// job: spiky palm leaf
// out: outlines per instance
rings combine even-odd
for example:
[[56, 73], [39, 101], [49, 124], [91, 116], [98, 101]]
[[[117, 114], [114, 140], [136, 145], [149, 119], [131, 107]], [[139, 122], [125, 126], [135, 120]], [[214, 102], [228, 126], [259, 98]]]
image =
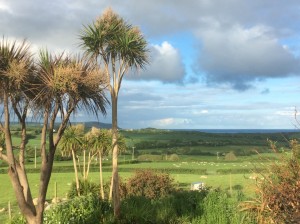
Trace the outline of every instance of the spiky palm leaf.
[[103, 77], [103, 72], [90, 61], [85, 60], [78, 56], [79, 57], [64, 56], [63, 54], [52, 56], [48, 51], [40, 51], [40, 58], [38, 65], [37, 74], [33, 83], [32, 84], [33, 86], [31, 94], [36, 105], [40, 107], [47, 107], [51, 108], [55, 105], [59, 104], [60, 110], [62, 112], [71, 108], [80, 109], [84, 109], [89, 112], [90, 110], [97, 115], [99, 111], [104, 114], [106, 113], [105, 107], [108, 103], [103, 90], [106, 82]]
[[71, 152], [73, 149], [75, 152], [81, 149], [82, 143], [83, 129], [81, 128], [82, 127], [77, 125], [75, 126], [70, 126], [66, 129], [62, 138], [59, 144], [59, 146], [61, 149], [61, 151], [67, 152]]
[[32, 78], [34, 67], [33, 69], [33, 65], [32, 56], [29, 51], [29, 44], [24, 40], [21, 42], [5, 40], [3, 36], [3, 38], [0, 42], [0, 86], [1, 84], [0, 93], [0, 99], [5, 90], [11, 97], [16, 103], [21, 101], [24, 97], [23, 91], [25, 91], [24, 86], [30, 82]]
[[82, 42], [81, 46], [83, 47], [88, 55], [96, 57], [101, 56], [100, 58], [107, 64], [111, 62], [119, 62], [121, 68], [125, 70], [125, 72], [130, 68], [143, 68], [148, 62], [148, 54], [147, 43], [139, 29], [128, 24], [110, 9], [109, 9], [104, 12], [102, 16], [96, 20], [93, 24], [87, 26], [81, 31], [80, 38]]

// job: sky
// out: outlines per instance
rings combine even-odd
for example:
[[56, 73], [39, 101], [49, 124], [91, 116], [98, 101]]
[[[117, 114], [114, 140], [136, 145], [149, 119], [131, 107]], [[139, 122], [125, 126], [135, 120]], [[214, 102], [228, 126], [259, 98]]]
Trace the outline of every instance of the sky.
[[[83, 27], [93, 22], [109, 6], [129, 23], [140, 28], [148, 43], [150, 62], [145, 71], [129, 72], [123, 81], [119, 96], [118, 117], [119, 128], [136, 129], [148, 127], [170, 129], [293, 129], [297, 123], [294, 112], [300, 109], [300, 0], [294, 0], [190, 0], [186, 1], [180, 0], [100, 0], [53, 0], [49, 1], [35, 0], [0, 0], [0, 33], [3, 37], [13, 40], [21, 40], [26, 38], [31, 45], [33, 53], [42, 48], [46, 48], [54, 52], [66, 52], [74, 54], [81, 52], [79, 34]], [[76, 121], [94, 121], [96, 117], [79, 110], [72, 119]], [[100, 122], [111, 123], [111, 110], [108, 106], [107, 116], [98, 118]]]

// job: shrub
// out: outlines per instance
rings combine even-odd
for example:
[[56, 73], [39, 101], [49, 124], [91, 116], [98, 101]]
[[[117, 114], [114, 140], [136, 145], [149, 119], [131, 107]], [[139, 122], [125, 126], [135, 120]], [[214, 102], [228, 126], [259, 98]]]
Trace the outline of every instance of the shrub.
[[142, 155], [139, 155], [137, 159], [139, 160], [137, 161], [159, 161], [163, 160], [163, 159], [162, 155], [157, 155], [146, 154]]
[[237, 158], [234, 153], [233, 151], [230, 152], [225, 155], [225, 161], [236, 161], [237, 159]]
[[112, 220], [112, 213], [113, 215], [112, 209], [110, 205], [107, 201], [102, 201], [97, 197], [93, 195], [90, 195], [82, 197], [76, 197], [71, 200], [62, 203], [55, 206], [49, 210], [46, 211], [44, 215], [44, 222], [42, 222], [46, 224], [57, 223], [81, 224], [85, 224], [104, 223], [109, 221], [107, 220]]
[[156, 173], [150, 170], [140, 170], [135, 172], [134, 176], [128, 179], [127, 186], [127, 193], [130, 197], [131, 195], [136, 196], [143, 196], [152, 199], [163, 197], [171, 193], [175, 188], [174, 184], [174, 180], [171, 178], [169, 174], [163, 173]]
[[[201, 205], [208, 192], [207, 190], [199, 191], [184, 191], [179, 191], [174, 192], [166, 198], [160, 199], [156, 205], [157, 209], [157, 219], [165, 223], [171, 223], [166, 221], [173, 220], [175, 216], [178, 219], [184, 219], [189, 224], [191, 220], [197, 216], [201, 216], [203, 212], [203, 209]], [[176, 222], [171, 222], [174, 223]]]
[[204, 224], [211, 223], [234, 224], [245, 223], [243, 224], [249, 223], [253, 223], [252, 220], [247, 220], [244, 218], [248, 215], [245, 213], [243, 213], [238, 210], [238, 206], [240, 198], [240, 195], [230, 196], [225, 192], [216, 190], [209, 192], [203, 201], [200, 206], [202, 207], [203, 212], [202, 216], [198, 216], [195, 223]]
[[[123, 179], [119, 177], [119, 190], [120, 196], [121, 198], [125, 198], [127, 195], [127, 188], [126, 183], [122, 180]], [[107, 181], [104, 185], [103, 188], [104, 186], [104, 196], [105, 198], [109, 198], [110, 189], [111, 185], [111, 181]]]
[[[87, 180], [79, 180], [80, 195], [83, 196], [85, 196], [91, 194], [99, 197], [100, 193], [100, 189], [99, 185]], [[72, 182], [69, 192], [67, 194], [68, 198], [74, 198], [78, 196], [77, 193], [76, 187], [76, 183], [74, 182]]]
[[[260, 223], [300, 223], [300, 197], [299, 193], [300, 191], [300, 163], [298, 158], [299, 154], [299, 145], [296, 140], [292, 140], [290, 143], [292, 151], [292, 157], [282, 157], [280, 161], [273, 162], [270, 166], [267, 173], [261, 173], [262, 177], [257, 183], [256, 195], [254, 199], [246, 202], [241, 205], [244, 210], [252, 211], [256, 217], [257, 221]], [[276, 153], [277, 149], [274, 142], [270, 142], [271, 147]]]
[[54, 161], [71, 161], [72, 159], [72, 157], [70, 156], [64, 156], [57, 154], [55, 154], [54, 157]]
[[176, 154], [171, 154], [168, 158], [169, 161], [179, 161], [180, 159], [178, 155]]
[[151, 200], [143, 196], [130, 196], [122, 201], [121, 205], [121, 209], [122, 213], [120, 219], [118, 223], [123, 224], [137, 224], [141, 223], [145, 224], [152, 223], [157, 223], [155, 220], [155, 207], [152, 205]]

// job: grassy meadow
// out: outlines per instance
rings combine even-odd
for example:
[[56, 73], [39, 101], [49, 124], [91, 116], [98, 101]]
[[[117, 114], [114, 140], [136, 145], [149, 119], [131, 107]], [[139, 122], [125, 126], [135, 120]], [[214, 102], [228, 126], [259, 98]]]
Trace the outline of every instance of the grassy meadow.
[[[135, 170], [142, 169], [151, 169], [162, 172], [168, 172], [172, 177], [179, 188], [189, 190], [192, 182], [204, 182], [209, 187], [235, 191], [242, 190], [244, 194], [250, 197], [254, 194], [256, 171], [264, 169], [271, 162], [276, 161], [281, 155], [289, 153], [289, 147], [288, 140], [296, 138], [299, 138], [299, 133], [281, 133], [227, 134], [216, 134], [188, 131], [172, 131], [152, 129], [121, 131], [126, 140], [127, 148], [126, 152], [122, 152], [119, 158], [119, 167], [120, 177], [124, 181], [133, 174]], [[55, 161], [52, 175], [47, 194], [47, 201], [55, 197], [55, 188], [57, 191], [57, 196], [61, 198], [65, 197], [74, 178], [73, 165], [71, 160], [66, 161]], [[39, 148], [39, 126], [32, 126], [28, 133], [29, 134], [27, 154], [27, 160], [28, 176], [33, 196], [36, 197], [38, 191], [39, 175], [39, 150], [37, 150], [37, 167], [35, 168], [34, 160], [35, 148]], [[7, 207], [9, 201], [12, 205], [13, 215], [18, 212], [16, 201], [7, 172], [7, 166], [0, 160], [0, 210]], [[111, 175], [111, 161], [109, 155], [103, 163], [104, 182], [109, 182]], [[92, 182], [99, 183], [99, 174], [97, 161], [93, 161], [89, 178]], [[278, 154], [271, 151], [268, 145], [268, 139], [275, 141], [280, 151]], [[17, 125], [13, 132], [13, 139], [16, 147], [20, 140]], [[7, 211], [0, 213], [0, 223], [3, 223], [8, 217]], [[228, 153], [233, 153], [235, 157], [228, 157]], [[60, 154], [58, 149], [57, 154]]]

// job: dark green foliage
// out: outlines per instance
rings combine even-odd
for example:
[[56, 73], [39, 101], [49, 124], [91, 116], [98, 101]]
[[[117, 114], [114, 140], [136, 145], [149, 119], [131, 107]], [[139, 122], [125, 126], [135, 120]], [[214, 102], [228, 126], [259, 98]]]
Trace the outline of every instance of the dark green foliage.
[[153, 200], [140, 196], [139, 197], [135, 196], [129, 197], [123, 200], [122, 205], [122, 216], [118, 223], [122, 224], [141, 223], [169, 224], [181, 224], [185, 223], [202, 224], [241, 224], [239, 223], [248, 224], [254, 224], [255, 222], [249, 218], [247, 213], [240, 213], [238, 209], [238, 204], [241, 198], [238, 194], [233, 197], [231, 197], [223, 191], [203, 191], [199, 192], [195, 191], [177, 191], [166, 197]]
[[155, 208], [152, 204], [150, 199], [143, 196], [132, 196], [123, 200], [121, 204], [121, 210], [122, 212], [120, 220], [116, 223], [123, 224], [152, 224], [156, 224], [157, 223], [155, 217]]
[[203, 208], [202, 208], [201, 204], [208, 193], [210, 191], [206, 190], [201, 190], [203, 191], [177, 191], [165, 198], [159, 201], [164, 206], [168, 208], [168, 207], [173, 209], [173, 213], [172, 215], [176, 217], [189, 217], [190, 222], [194, 217], [201, 216], [203, 212]]
[[11, 224], [26, 224], [26, 221], [24, 217], [20, 215], [16, 216], [14, 216], [11, 221], [7, 223]]
[[58, 155], [60, 154], [55, 154], [54, 159], [54, 161], [71, 161], [72, 159], [71, 155], [70, 157], [66, 156]]
[[[85, 224], [99, 223], [112, 224], [185, 224], [189, 223], [194, 224], [256, 224], [247, 213], [240, 213], [238, 207], [239, 203], [243, 198], [239, 193], [232, 196], [223, 191], [217, 190], [204, 190], [202, 191], [175, 191], [165, 197], [156, 199], [150, 199], [143, 196], [131, 196], [122, 200], [121, 207], [122, 212], [119, 220], [113, 220], [113, 211], [109, 203], [101, 200], [97, 197], [90, 195], [83, 197], [76, 197], [73, 199], [54, 206], [45, 212], [44, 224], [56, 223]], [[25, 224], [20, 217], [18, 222], [14, 222], [14, 224]]]
[[243, 190], [243, 186], [239, 184], [235, 185], [231, 188], [234, 190], [240, 191]]
[[[279, 147], [289, 147], [286, 139], [290, 139], [297, 134], [295, 133], [209, 133], [194, 131], [174, 131], [155, 129], [144, 129], [142, 130], [126, 131], [122, 130], [127, 139], [134, 139], [136, 148], [139, 150], [147, 151], [152, 149], [168, 149], [169, 153], [173, 153], [189, 155], [202, 155], [211, 153], [210, 150], [206, 151], [206, 152], [200, 148], [196, 150], [192, 149], [198, 146], [216, 148], [220, 148], [227, 146], [231, 147], [234, 146], [238, 149], [232, 149], [237, 156], [241, 155], [244, 156], [254, 154], [253, 147], [260, 152], [266, 152], [270, 150], [266, 147], [267, 139], [272, 139], [278, 142]], [[249, 149], [245, 149], [244, 145], [251, 146]]]
[[113, 216], [111, 205], [107, 201], [103, 201], [97, 197], [93, 195], [90, 195], [82, 197], [76, 197], [71, 200], [57, 205], [49, 210], [45, 212], [44, 219], [44, 224], [60, 223], [79, 224], [87, 224], [104, 223], [108, 223], [108, 221], [112, 219], [112, 214]]
[[128, 196], [143, 196], [151, 199], [155, 199], [160, 198], [166, 196], [175, 190], [174, 181], [169, 174], [165, 173], [158, 173], [154, 172], [151, 170], [140, 170], [135, 173], [133, 177], [129, 178], [127, 184], [127, 192]]
[[[79, 180], [80, 195], [82, 196], [86, 196], [91, 194], [95, 196], [99, 196], [100, 194], [100, 189], [99, 185], [95, 184], [96, 183], [86, 180]], [[68, 198], [73, 198], [77, 197], [76, 183], [74, 182], [72, 182], [70, 189], [67, 195], [68, 195]]]
[[[251, 173], [253, 172], [253, 168], [235, 168], [233, 169], [217, 169], [216, 172], [218, 174], [237, 174], [242, 173], [240, 174], [247, 173]], [[263, 172], [267, 170], [264, 168], [258, 168], [254, 170], [257, 172]]]
[[201, 218], [202, 223], [224, 223], [222, 224], [230, 223], [229, 220], [232, 214], [228, 211], [232, 210], [228, 207], [229, 205], [228, 203], [229, 199], [227, 195], [228, 194], [217, 192], [218, 191], [213, 191], [204, 199], [204, 203], [202, 204], [203, 208], [203, 218]]
[[174, 192], [170, 195], [166, 197], [158, 199], [153, 200], [142, 196], [135, 196], [129, 197], [123, 200], [122, 205], [122, 214], [121, 219], [118, 223], [126, 224], [137, 223], [153, 223], [157, 224], [172, 223], [172, 224], [189, 223], [196, 217], [201, 216], [202, 212], [201, 202], [203, 201], [205, 197], [208, 192], [205, 191], [201, 192], [196, 192], [180, 191], [178, 192]]

